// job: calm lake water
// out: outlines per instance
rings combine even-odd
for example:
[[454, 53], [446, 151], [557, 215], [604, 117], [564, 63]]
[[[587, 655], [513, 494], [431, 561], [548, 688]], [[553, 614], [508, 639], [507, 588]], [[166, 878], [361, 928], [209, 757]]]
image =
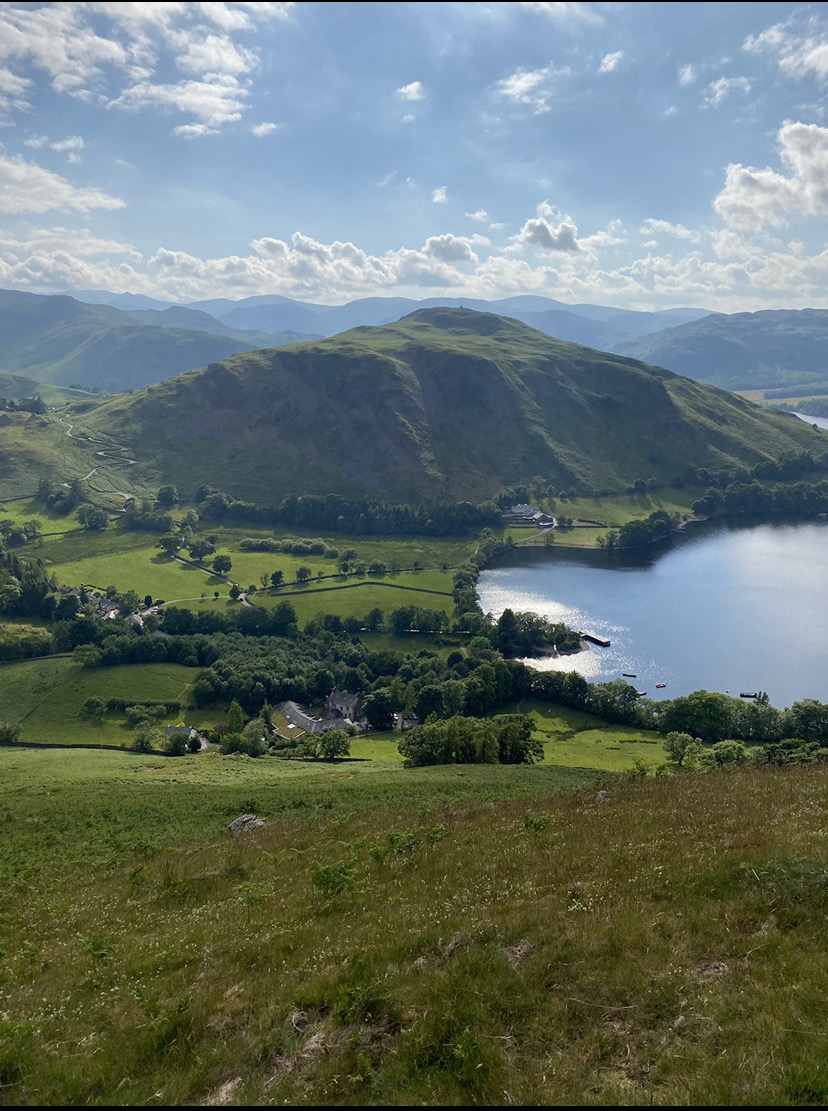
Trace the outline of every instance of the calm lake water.
[[[483, 610], [497, 616], [506, 608], [534, 612], [610, 639], [612, 645], [565, 657], [529, 661], [536, 667], [579, 671], [591, 681], [607, 681], [634, 672], [631, 682], [650, 697], [675, 697], [701, 688], [738, 696], [741, 691], [767, 690], [774, 705], [781, 708], [806, 697], [828, 702], [828, 522], [793, 525], [762, 525], [736, 529], [705, 525], [646, 558], [560, 550], [520, 549], [481, 573], [478, 589]], [[654, 688], [660, 681], [668, 685], [660, 691]]]

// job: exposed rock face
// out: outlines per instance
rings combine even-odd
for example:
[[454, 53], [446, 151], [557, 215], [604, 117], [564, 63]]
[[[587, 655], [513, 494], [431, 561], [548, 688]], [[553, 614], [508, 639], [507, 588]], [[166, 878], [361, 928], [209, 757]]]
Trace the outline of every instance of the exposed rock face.
[[243, 814], [238, 817], [228, 825], [228, 831], [235, 836], [240, 834], [257, 828], [265, 824], [264, 819], [258, 819], [254, 814]]
[[610, 796], [608, 792], [604, 790], [600, 790], [596, 795], [595, 800], [596, 803], [606, 803], [610, 802]]

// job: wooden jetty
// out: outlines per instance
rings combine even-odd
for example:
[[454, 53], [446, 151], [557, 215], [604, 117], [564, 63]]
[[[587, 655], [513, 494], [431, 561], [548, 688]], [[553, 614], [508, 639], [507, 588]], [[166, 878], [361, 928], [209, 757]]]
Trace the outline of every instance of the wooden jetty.
[[609, 639], [600, 637], [591, 633], [581, 631], [579, 634], [580, 638], [601, 647], [609, 647], [611, 643]]

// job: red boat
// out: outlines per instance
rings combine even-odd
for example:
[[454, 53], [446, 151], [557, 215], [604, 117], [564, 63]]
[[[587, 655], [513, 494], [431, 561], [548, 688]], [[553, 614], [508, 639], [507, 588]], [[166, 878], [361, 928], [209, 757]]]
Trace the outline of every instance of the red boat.
[[655, 685], [657, 689], [661, 689], [666, 688], [667, 684], [666, 682], [656, 683]]

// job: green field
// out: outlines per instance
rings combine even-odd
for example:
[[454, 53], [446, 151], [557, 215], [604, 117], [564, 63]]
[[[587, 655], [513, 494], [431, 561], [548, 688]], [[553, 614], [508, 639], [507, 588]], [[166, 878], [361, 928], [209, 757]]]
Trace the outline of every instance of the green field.
[[[3, 708], [3, 720], [14, 721], [21, 719], [21, 740], [28, 743], [47, 744], [83, 744], [129, 746], [134, 736], [123, 714], [108, 714], [100, 725], [89, 723], [80, 712], [88, 697], [124, 698], [134, 702], [176, 700], [187, 706], [192, 684], [199, 673], [197, 669], [171, 664], [146, 664], [84, 670], [68, 656], [29, 660], [0, 666], [0, 704]], [[221, 710], [213, 707], [209, 713], [190, 710], [165, 718], [160, 725], [177, 724], [181, 721], [201, 727], [221, 718]]]
[[[161, 1105], [469, 1106], [824, 1105], [828, 1097], [823, 1025], [828, 963], [824, 943], [826, 772], [817, 767], [643, 779], [593, 778], [559, 767], [450, 767], [407, 770], [390, 760], [305, 764], [204, 755], [173, 759], [106, 752], [4, 749], [0, 751], [0, 811], [4, 819], [0, 929], [0, 1081], [6, 1106]], [[244, 812], [260, 814], [266, 825], [233, 839], [226, 825]]]

